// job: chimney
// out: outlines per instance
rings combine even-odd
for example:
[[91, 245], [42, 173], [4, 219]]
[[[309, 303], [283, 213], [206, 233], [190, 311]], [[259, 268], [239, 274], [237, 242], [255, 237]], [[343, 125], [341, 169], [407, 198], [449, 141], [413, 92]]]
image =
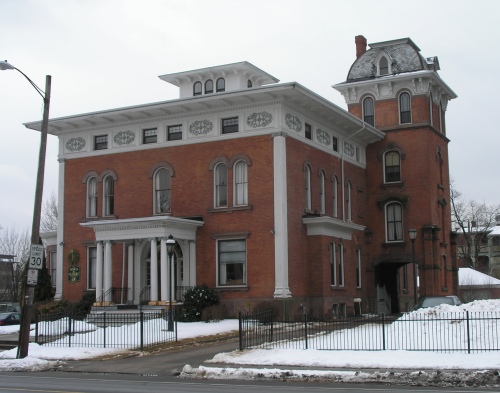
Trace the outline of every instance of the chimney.
[[359, 35], [355, 37], [356, 51], [356, 57], [357, 59], [361, 56], [366, 52], [367, 41], [365, 37], [363, 35]]

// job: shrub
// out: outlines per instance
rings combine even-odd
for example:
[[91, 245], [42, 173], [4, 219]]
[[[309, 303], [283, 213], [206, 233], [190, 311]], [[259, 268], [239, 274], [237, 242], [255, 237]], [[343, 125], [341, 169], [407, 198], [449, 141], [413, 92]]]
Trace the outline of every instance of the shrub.
[[82, 297], [79, 302], [75, 303], [72, 310], [73, 318], [77, 319], [82, 320], [89, 314], [93, 304], [96, 300], [95, 293], [96, 292], [91, 291], [84, 293]]
[[218, 294], [212, 289], [203, 284], [203, 285], [193, 287], [185, 293], [182, 310], [178, 320], [185, 322], [195, 322], [201, 320], [203, 309], [210, 306], [219, 304], [220, 302]]
[[204, 322], [212, 322], [210, 321], [218, 322], [226, 318], [227, 314], [227, 310], [225, 306], [226, 305], [219, 304], [215, 305], [209, 306], [203, 309], [201, 319]]

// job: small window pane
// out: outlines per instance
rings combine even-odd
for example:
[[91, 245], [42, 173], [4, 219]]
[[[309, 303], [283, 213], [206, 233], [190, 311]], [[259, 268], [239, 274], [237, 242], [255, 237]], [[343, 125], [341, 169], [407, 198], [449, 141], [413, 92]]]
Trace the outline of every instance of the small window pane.
[[209, 94], [213, 93], [213, 81], [210, 79], [205, 82], [205, 94]]
[[216, 83], [216, 90], [217, 92], [221, 92], [225, 91], [225, 82], [224, 78], [219, 78]]
[[202, 93], [202, 86], [201, 82], [197, 81], [199, 82], [195, 82], [195, 84], [193, 86], [193, 94], [194, 96], [201, 95]]
[[94, 139], [94, 149], [97, 150], [107, 149], [108, 148], [108, 144], [107, 135], [102, 135], [100, 136], [95, 136]]
[[382, 57], [380, 60], [379, 67], [380, 75], [387, 75], [389, 72], [388, 61], [386, 57]]
[[182, 125], [174, 125], [172, 126], [168, 126], [168, 130], [167, 134], [168, 141], [179, 140], [183, 139], [182, 138]]
[[143, 132], [143, 144], [156, 143], [157, 141], [157, 130], [156, 128], [153, 128], [149, 129], [144, 129]]
[[312, 128], [310, 124], [306, 123], [305, 124], [305, 138], [309, 139], [310, 141], [312, 138]]
[[223, 119], [222, 122], [222, 134], [224, 134], [238, 132], [238, 117], [234, 117], [234, 118]]

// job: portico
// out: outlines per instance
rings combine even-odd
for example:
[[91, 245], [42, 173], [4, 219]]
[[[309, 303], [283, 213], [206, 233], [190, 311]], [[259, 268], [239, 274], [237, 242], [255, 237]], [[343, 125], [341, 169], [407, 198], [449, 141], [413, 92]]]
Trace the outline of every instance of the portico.
[[[141, 293], [146, 287], [149, 291], [148, 302], [153, 305], [163, 305], [170, 301], [175, 302], [175, 285], [192, 286], [196, 285], [196, 230], [205, 223], [199, 218], [179, 218], [168, 216], [159, 216], [133, 219], [103, 220], [81, 223], [82, 227], [94, 229], [97, 254], [96, 259], [96, 301], [97, 305], [107, 306], [112, 304], [112, 275], [121, 274], [125, 285], [125, 278], [124, 271], [127, 270], [127, 303], [139, 305], [141, 301]], [[121, 243], [124, 249], [122, 271], [113, 273], [113, 265], [116, 269], [117, 263], [113, 264], [112, 249], [116, 243]], [[170, 234], [176, 242], [176, 250], [175, 257], [170, 262], [167, 252], [166, 241]], [[170, 293], [174, 294], [173, 300], [168, 297]], [[179, 264], [169, 267], [169, 263]], [[178, 271], [177, 277], [172, 273]]]

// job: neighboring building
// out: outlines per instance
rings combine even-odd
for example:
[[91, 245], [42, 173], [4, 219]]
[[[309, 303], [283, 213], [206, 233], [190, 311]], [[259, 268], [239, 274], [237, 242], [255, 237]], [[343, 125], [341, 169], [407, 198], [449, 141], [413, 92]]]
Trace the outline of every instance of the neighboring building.
[[[279, 84], [277, 79], [247, 62], [164, 75], [159, 78], [180, 87], [180, 99], [49, 120], [49, 132], [59, 138], [59, 176], [56, 281], [56, 299], [78, 300], [84, 291], [95, 290], [98, 304], [106, 305], [117, 302], [163, 304], [180, 301], [185, 288], [204, 283], [218, 291], [232, 315], [261, 301], [276, 300], [292, 315], [305, 307], [311, 315], [325, 316], [372, 312], [397, 312], [413, 308], [412, 244], [408, 239], [408, 228], [416, 228], [415, 258], [420, 268], [421, 295], [457, 294], [458, 286], [456, 252], [450, 228], [448, 154], [444, 112], [454, 93], [439, 77], [437, 57], [425, 59], [410, 38], [371, 45], [367, 51], [365, 37], [357, 36], [357, 57], [344, 83], [333, 86], [346, 97], [349, 113], [295, 82]], [[166, 246], [169, 235], [176, 241], [171, 266]], [[40, 122], [25, 125], [39, 131]]]
[[470, 268], [459, 268], [459, 290], [458, 295], [463, 302], [470, 302], [475, 300], [492, 299], [500, 299], [500, 280]]
[[489, 274], [497, 278], [500, 278], [500, 215], [496, 215], [495, 226], [493, 226], [487, 236], [488, 240], [488, 260]]

